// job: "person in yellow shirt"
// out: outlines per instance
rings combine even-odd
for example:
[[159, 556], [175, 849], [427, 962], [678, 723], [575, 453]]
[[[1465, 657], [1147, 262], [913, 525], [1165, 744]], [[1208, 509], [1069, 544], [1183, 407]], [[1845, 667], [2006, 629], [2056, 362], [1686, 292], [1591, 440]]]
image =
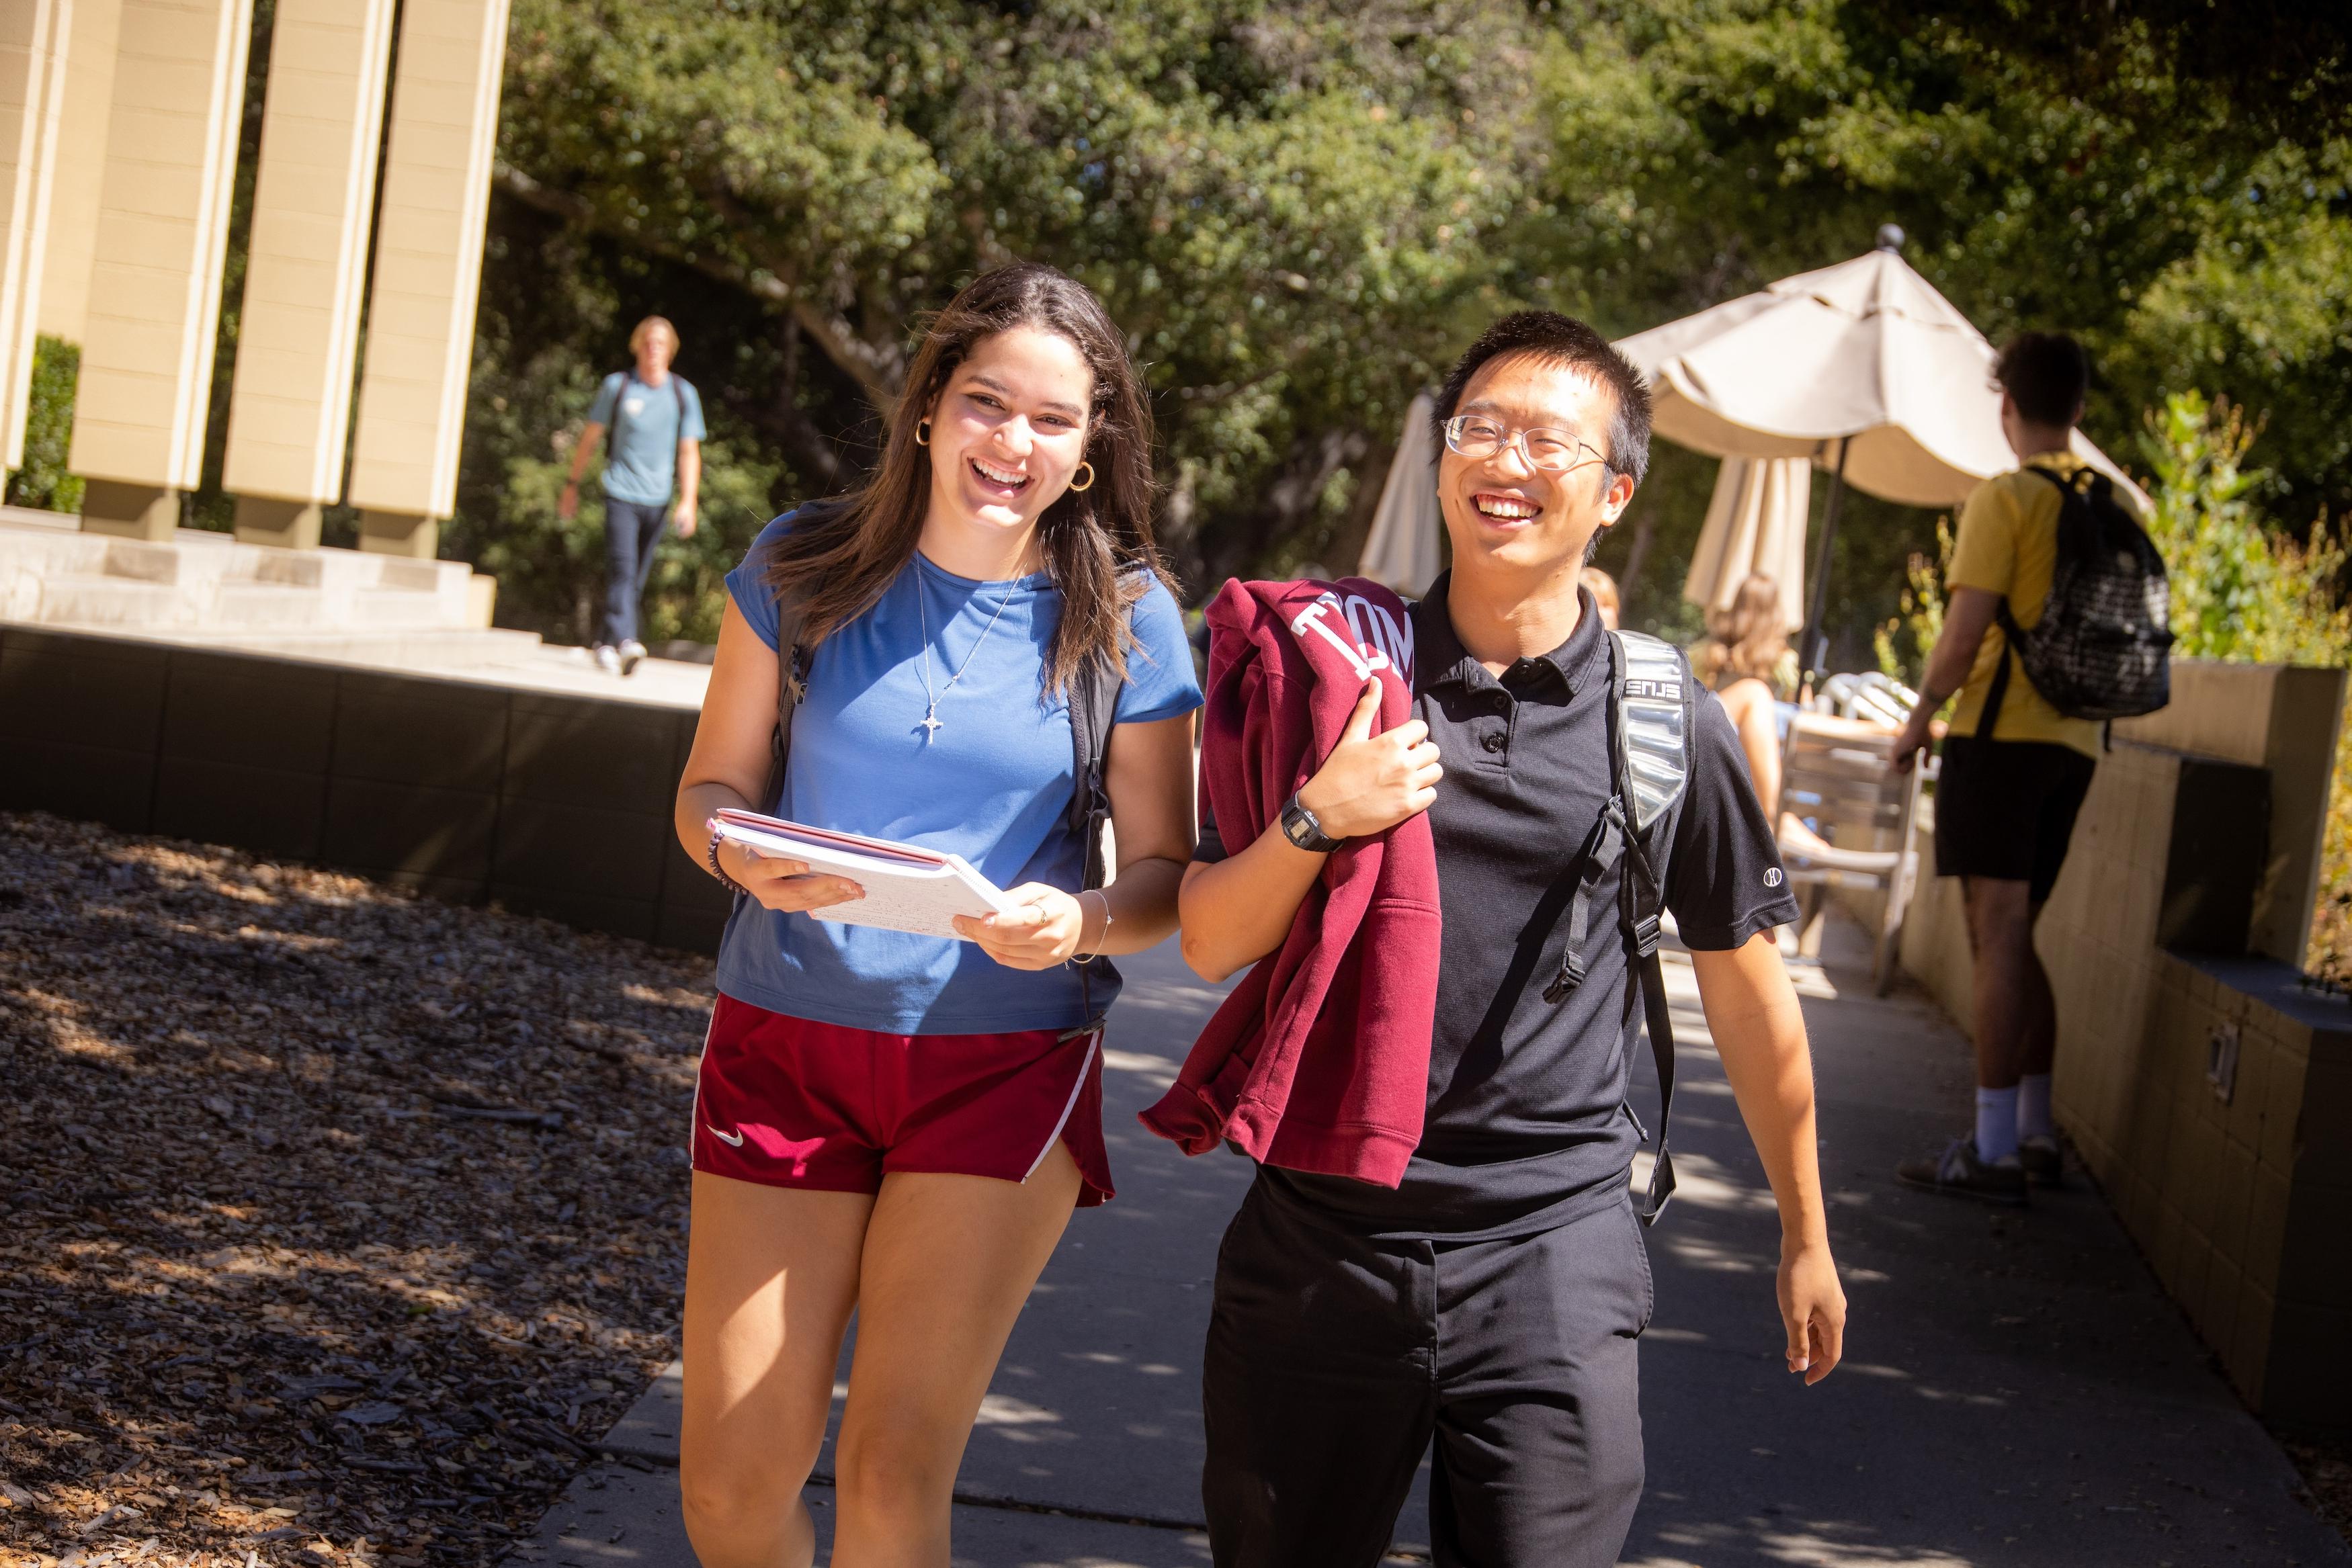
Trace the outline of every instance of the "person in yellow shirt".
[[2083, 465], [2071, 445], [2087, 387], [2088, 363], [2081, 346], [2064, 334], [2030, 332], [2010, 342], [1995, 363], [2003, 433], [2021, 466], [1979, 484], [1964, 507], [1949, 571], [1944, 628], [1929, 658], [1919, 702], [1895, 744], [1895, 767], [1907, 769], [1930, 742], [1929, 719], [1955, 692], [1960, 699], [1948, 725], [1935, 805], [1937, 874], [1961, 876], [1972, 953], [1977, 1113], [1974, 1135], [1954, 1139], [1942, 1154], [1899, 1166], [1899, 1179], [1930, 1190], [2022, 1205], [2030, 1182], [2056, 1186], [2062, 1167], [2049, 1106], [2056, 1019], [2049, 980], [2032, 945], [2033, 925], [2057, 879], [2103, 744], [2099, 723], [2063, 716], [2031, 684], [1996, 619], [2003, 601], [2021, 632], [2040, 622], [2056, 564], [2062, 486]]

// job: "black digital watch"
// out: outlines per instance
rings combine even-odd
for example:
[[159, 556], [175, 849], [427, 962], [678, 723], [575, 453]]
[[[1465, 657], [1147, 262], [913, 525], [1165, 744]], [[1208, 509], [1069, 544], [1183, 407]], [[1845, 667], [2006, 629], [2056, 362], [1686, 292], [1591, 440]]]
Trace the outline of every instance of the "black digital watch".
[[1311, 852], [1328, 853], [1341, 847], [1342, 841], [1325, 833], [1318, 818], [1294, 794], [1282, 809], [1279, 821], [1285, 836], [1297, 847]]

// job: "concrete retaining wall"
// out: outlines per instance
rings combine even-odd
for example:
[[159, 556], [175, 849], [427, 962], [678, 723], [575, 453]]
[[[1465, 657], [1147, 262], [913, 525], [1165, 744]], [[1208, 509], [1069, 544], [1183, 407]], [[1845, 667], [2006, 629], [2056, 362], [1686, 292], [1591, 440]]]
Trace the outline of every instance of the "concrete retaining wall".
[[342, 869], [457, 902], [487, 903], [688, 950], [713, 951], [730, 905], [716, 882], [689, 862], [673, 838], [670, 808], [698, 716], [692, 709], [537, 692], [428, 674], [398, 674], [90, 634], [0, 624], [0, 809], [35, 810]]

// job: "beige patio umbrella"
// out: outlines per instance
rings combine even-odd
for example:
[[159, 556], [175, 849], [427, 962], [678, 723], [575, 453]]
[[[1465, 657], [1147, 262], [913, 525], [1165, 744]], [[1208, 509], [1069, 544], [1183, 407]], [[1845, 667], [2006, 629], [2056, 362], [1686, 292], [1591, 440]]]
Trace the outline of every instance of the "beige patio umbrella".
[[1683, 587], [1683, 597], [1710, 612], [1729, 610], [1741, 584], [1754, 572], [1771, 578], [1780, 588], [1780, 630], [1793, 633], [1801, 625], [1804, 610], [1804, 548], [1811, 494], [1811, 462], [1802, 458], [1765, 459], [1724, 457], [1702, 531]]
[[[1927, 507], [1957, 506], [1979, 480], [2016, 466], [1999, 427], [1999, 394], [1990, 379], [1996, 350], [1973, 324], [1899, 256], [1903, 232], [1891, 224], [1881, 229], [1877, 249], [1849, 261], [1783, 279], [1761, 290], [1621, 340], [1617, 345], [1652, 382], [1656, 434], [1722, 458], [1806, 459], [1832, 472], [1806, 614], [1808, 664], [1815, 649], [1840, 497], [1846, 483], [1897, 503]], [[2138, 493], [2115, 465], [2077, 431], [2074, 448], [2084, 459]]]
[[1416, 396], [1410, 405], [1357, 572], [1410, 597], [1422, 595], [1442, 570], [1441, 547], [1443, 518], [1434, 487], [1436, 450], [1433, 426], [1433, 399], [1426, 392]]

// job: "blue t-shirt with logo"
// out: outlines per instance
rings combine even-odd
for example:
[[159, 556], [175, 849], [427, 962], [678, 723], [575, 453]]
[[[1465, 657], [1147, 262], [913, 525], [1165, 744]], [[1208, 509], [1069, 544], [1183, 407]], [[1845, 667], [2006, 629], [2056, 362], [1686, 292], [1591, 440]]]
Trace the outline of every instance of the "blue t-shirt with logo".
[[[777, 814], [814, 826], [899, 841], [961, 856], [1001, 888], [1034, 881], [1075, 892], [1083, 879], [1083, 844], [1067, 821], [1076, 779], [1067, 701], [1043, 695], [1043, 666], [1063, 600], [1042, 573], [1007, 581], [977, 581], [948, 573], [918, 553], [874, 606], [814, 648], [805, 695], [794, 713], [792, 749]], [[1118, 984], [1097, 977], [1087, 997], [1069, 967], [1024, 972], [995, 964], [977, 945], [780, 914], [740, 899], [720, 946], [717, 985], [730, 997], [789, 1016], [897, 1034], [990, 1033], [1076, 1027], [1113, 1000]], [[1114, 722], [1148, 722], [1187, 714], [1202, 705], [1178, 604], [1156, 583], [1131, 609], [1134, 634]], [[776, 645], [779, 612], [761, 570], [767, 548], [789, 527], [790, 515], [771, 523], [726, 581], [738, 610], [771, 650]], [[925, 626], [940, 729], [925, 739]]]
[[633, 371], [617, 371], [604, 378], [588, 417], [607, 430], [607, 453], [601, 486], [606, 497], [640, 505], [666, 506], [671, 499], [676, 479], [677, 444], [682, 440], [704, 440], [707, 434], [698, 394], [690, 383], [672, 373], [657, 388], [640, 381]]

